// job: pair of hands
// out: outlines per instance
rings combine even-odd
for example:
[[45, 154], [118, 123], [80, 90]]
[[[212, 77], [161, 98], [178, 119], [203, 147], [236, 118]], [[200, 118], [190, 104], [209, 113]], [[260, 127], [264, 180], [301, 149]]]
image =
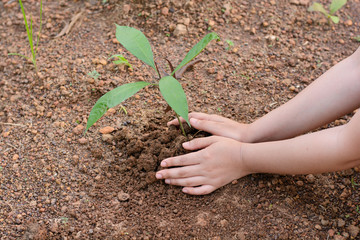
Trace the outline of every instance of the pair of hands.
[[[161, 167], [167, 168], [156, 172], [156, 179], [165, 179], [165, 183], [174, 185], [183, 186], [183, 192], [188, 194], [197, 195], [201, 195], [208, 194], [234, 180], [242, 177], [250, 173], [242, 163], [241, 152], [242, 145], [241, 141], [245, 141], [247, 131], [249, 126], [245, 124], [241, 124], [229, 119], [216, 115], [194, 112], [189, 114], [190, 123], [194, 128], [211, 133], [213, 136], [202, 138], [198, 138], [188, 142], [183, 143], [184, 148], [191, 151], [200, 150], [192, 153], [165, 159], [161, 163]], [[176, 119], [169, 122], [168, 125], [179, 125]]]

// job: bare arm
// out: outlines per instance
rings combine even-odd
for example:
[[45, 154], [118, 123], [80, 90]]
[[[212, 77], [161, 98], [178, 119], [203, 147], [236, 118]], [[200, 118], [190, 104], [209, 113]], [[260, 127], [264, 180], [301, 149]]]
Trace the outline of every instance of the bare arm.
[[357, 112], [351, 121], [345, 125], [317, 132], [286, 140], [242, 145], [242, 161], [247, 172], [266, 173], [292, 174], [320, 173], [347, 169], [356, 166], [360, 164], [360, 112]]
[[307, 132], [332, 121], [352, 111], [360, 106], [360, 47], [356, 52], [349, 57], [339, 63], [326, 72], [290, 101], [283, 105], [251, 124], [248, 132], [246, 142], [260, 142], [287, 139]]

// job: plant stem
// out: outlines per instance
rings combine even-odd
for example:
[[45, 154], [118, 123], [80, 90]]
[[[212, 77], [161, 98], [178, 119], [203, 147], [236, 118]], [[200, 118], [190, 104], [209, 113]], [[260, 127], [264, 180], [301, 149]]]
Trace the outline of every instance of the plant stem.
[[42, 28], [42, 9], [43, 3], [42, 5], [42, 0], [40, 0], [40, 24], [38, 33], [37, 38], [36, 46], [35, 51], [35, 55], [36, 55], [39, 43], [39, 40]]
[[159, 77], [160, 80], [161, 78], [161, 76], [157, 63], [155, 62], [154, 61], [156, 69]]
[[26, 16], [25, 11], [23, 4], [21, 0], [19, 0], [20, 7], [23, 15], [25, 26], [27, 32], [28, 38], [29, 43], [32, 56], [32, 62], [35, 68], [36, 73], [37, 71], [36, 54], [39, 42], [40, 34], [42, 26], [42, 0], [40, 0], [40, 26], [39, 31], [37, 36], [37, 40], [35, 48], [34, 47], [33, 25], [33, 21], [31, 16], [30, 19], [30, 25], [28, 24]]
[[176, 114], [177, 119], [179, 123], [179, 125], [183, 135], [186, 137], [187, 137], [187, 136], [184, 129], [182, 122], [181, 122], [178, 114]]

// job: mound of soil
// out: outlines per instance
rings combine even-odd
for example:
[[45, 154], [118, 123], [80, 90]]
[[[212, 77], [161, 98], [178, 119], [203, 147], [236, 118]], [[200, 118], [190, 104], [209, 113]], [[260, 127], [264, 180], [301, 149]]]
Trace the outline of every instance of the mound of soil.
[[[180, 130], [174, 127], [167, 128], [162, 126], [158, 122], [150, 121], [140, 134], [140, 136], [125, 127], [117, 131], [114, 135], [114, 140], [116, 143], [116, 149], [124, 149], [124, 160], [117, 165], [116, 169], [118, 169], [123, 176], [129, 176], [129, 178], [136, 178], [139, 182], [138, 187], [141, 188], [156, 181], [155, 172], [159, 170], [160, 162], [166, 158], [181, 155], [189, 152], [182, 148], [182, 143], [193, 138], [194, 133], [199, 132], [186, 126], [186, 130], [187, 136], [182, 135]], [[122, 182], [125, 186], [131, 180], [124, 177]]]

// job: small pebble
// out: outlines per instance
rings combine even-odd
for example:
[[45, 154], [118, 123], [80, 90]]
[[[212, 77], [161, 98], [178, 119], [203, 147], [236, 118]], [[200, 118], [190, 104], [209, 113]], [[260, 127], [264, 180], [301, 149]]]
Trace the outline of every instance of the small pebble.
[[315, 229], [320, 230], [322, 230], [322, 227], [318, 224], [316, 224], [315, 227]]
[[306, 180], [310, 183], [314, 183], [315, 182], [315, 178], [313, 174], [309, 174], [306, 176]]
[[342, 227], [345, 226], [345, 221], [342, 219], [338, 219], [337, 224], [338, 227]]
[[329, 221], [327, 220], [322, 219], [321, 222], [321, 223], [323, 226], [327, 226], [329, 223]]
[[124, 14], [126, 14], [124, 15], [128, 14], [131, 9], [131, 6], [128, 4], [124, 4], [123, 6], [123, 10], [122, 8]]
[[168, 16], [169, 11], [170, 10], [166, 7], [163, 7], [161, 10], [161, 14], [166, 16], [167, 14]]
[[100, 132], [100, 133], [104, 134], [108, 134], [114, 131], [115, 129], [114, 128], [110, 126], [107, 126], [99, 130]]
[[332, 237], [335, 235], [335, 231], [333, 229], [329, 229], [328, 232], [329, 236]]
[[297, 180], [296, 185], [301, 186], [305, 185], [304, 184], [303, 181], [298, 181]]
[[72, 131], [73, 133], [77, 135], [83, 133], [83, 132], [85, 128], [83, 125], [79, 124], [79, 125], [75, 127]]
[[81, 144], [85, 144], [89, 141], [85, 138], [83, 137], [81, 138], [77, 141]]
[[115, 138], [110, 134], [103, 134], [102, 136], [102, 140], [105, 142], [110, 142]]
[[186, 26], [182, 24], [178, 24], [175, 29], [174, 32], [174, 36], [179, 36], [187, 34], [187, 30]]
[[352, 26], [353, 24], [352, 20], [350, 19], [349, 19], [343, 23], [348, 26]]
[[355, 225], [350, 225], [347, 229], [352, 237], [355, 237], [353, 238], [357, 237], [357, 236], [359, 233], [359, 227], [353, 226]]
[[129, 194], [122, 191], [118, 193], [118, 200], [123, 202], [129, 200], [130, 196]]

